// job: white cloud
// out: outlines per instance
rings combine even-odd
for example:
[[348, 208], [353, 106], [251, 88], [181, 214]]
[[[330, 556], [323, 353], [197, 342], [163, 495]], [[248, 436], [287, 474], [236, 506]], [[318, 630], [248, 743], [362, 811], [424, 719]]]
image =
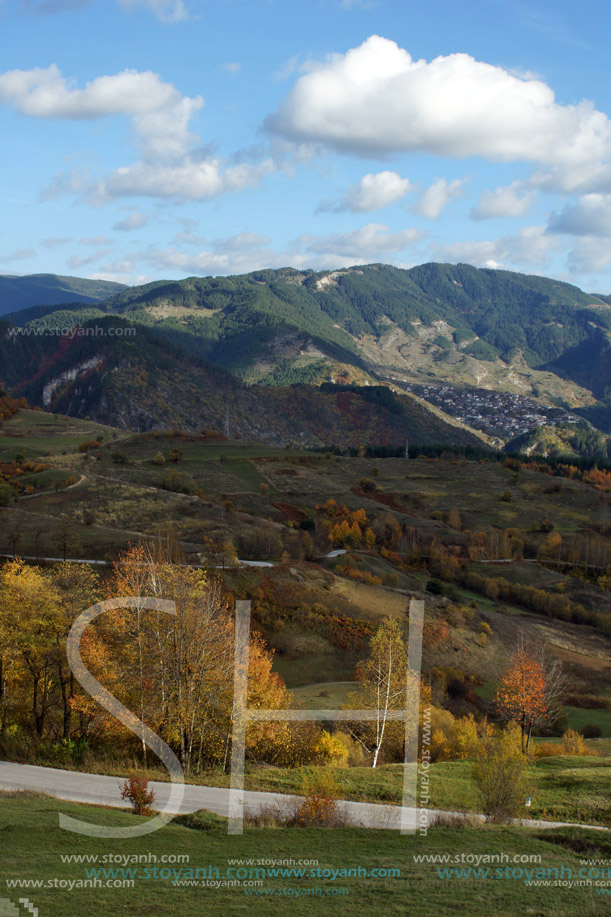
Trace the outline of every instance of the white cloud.
[[119, 0], [121, 6], [127, 9], [138, 8], [149, 9], [161, 22], [177, 22], [185, 20], [189, 18], [189, 13], [187, 8], [182, 0]]
[[333, 55], [313, 71], [301, 76], [275, 113], [266, 119], [268, 129], [295, 141], [320, 143], [342, 151], [360, 155], [384, 157], [396, 152], [419, 151], [454, 157], [480, 156], [499, 161], [525, 160], [572, 169], [608, 157], [611, 141], [611, 121], [588, 100], [571, 106], [557, 103], [552, 89], [540, 80], [523, 80], [502, 68], [478, 61], [463, 52], [439, 57], [430, 62], [414, 59], [394, 42], [376, 35], [346, 53]]
[[611, 237], [611, 194], [592, 193], [583, 195], [576, 205], [566, 205], [561, 212], [552, 214], [549, 221], [548, 230], [553, 233], [570, 234], [594, 237]]
[[148, 222], [148, 216], [137, 211], [132, 213], [124, 219], [119, 221], [112, 226], [113, 230], [124, 231], [131, 231], [139, 229], [145, 226]]
[[538, 267], [545, 265], [551, 252], [559, 250], [560, 246], [559, 240], [546, 233], [546, 228], [542, 226], [526, 226], [515, 236], [504, 236], [496, 240], [458, 242], [445, 246], [436, 246], [434, 250], [436, 260], [468, 263], [483, 267], [501, 267], [506, 264]]
[[318, 210], [323, 211], [342, 212], [346, 211], [355, 212], [368, 212], [383, 208], [398, 201], [405, 196], [413, 189], [409, 180], [402, 178], [395, 172], [384, 171], [375, 174], [371, 173], [367, 174], [357, 183], [349, 188], [342, 199], [338, 201], [327, 201], [320, 204]]
[[215, 157], [208, 147], [192, 149], [199, 137], [188, 130], [192, 115], [204, 105], [201, 96], [193, 98], [182, 96], [172, 84], [163, 82], [156, 73], [127, 70], [113, 76], [98, 77], [81, 90], [71, 86], [56, 66], [25, 71], [11, 71], [0, 75], [0, 102], [13, 105], [20, 113], [33, 117], [56, 119], [87, 120], [122, 114], [130, 117], [141, 151], [141, 159], [115, 170], [106, 177], [95, 179], [83, 168], [59, 172], [41, 195], [42, 201], [68, 194], [84, 196], [90, 203], [99, 204], [116, 197], [137, 195], [185, 200], [203, 200], [256, 185], [276, 167], [271, 159], [256, 163], [240, 162], [229, 164]]
[[[405, 267], [403, 262], [393, 257], [393, 253], [415, 243], [423, 234], [413, 229], [391, 234], [384, 225], [370, 224], [354, 232], [325, 236], [304, 235], [295, 240], [287, 250], [280, 251], [274, 248], [269, 237], [258, 233], [244, 232], [225, 238], [206, 240], [192, 235], [188, 238], [176, 238], [173, 244], [164, 248], [151, 246], [142, 251], [135, 252], [123, 259], [102, 264], [97, 277], [119, 279], [123, 282], [136, 283], [135, 276], [142, 273], [142, 264], [151, 267], [156, 275], [167, 272], [170, 276], [244, 273], [258, 269], [291, 266], [303, 269], [335, 269], [382, 259]], [[179, 240], [198, 251], [186, 251], [178, 245]]]
[[411, 228], [392, 234], [384, 224], [371, 223], [358, 229], [344, 233], [323, 236], [301, 235], [297, 241], [297, 246], [311, 253], [348, 256], [357, 260], [361, 263], [372, 260], [377, 260], [379, 256], [399, 251], [419, 240], [424, 236], [423, 232]]
[[518, 217], [524, 215], [532, 204], [534, 195], [532, 191], [524, 192], [524, 183], [520, 181], [514, 181], [509, 185], [497, 188], [493, 191], [487, 189], [483, 192], [477, 205], [470, 212], [471, 217], [476, 220], [482, 220], [499, 217]]
[[222, 65], [222, 69], [229, 73], [235, 74], [241, 71], [242, 65], [240, 62], [228, 62]]
[[450, 182], [443, 178], [434, 181], [424, 193], [414, 208], [415, 212], [430, 219], [435, 220], [439, 217], [449, 202], [455, 198], [461, 196], [464, 180], [457, 179]]
[[100, 196], [109, 198], [138, 195], [151, 197], [172, 198], [180, 200], [205, 200], [256, 185], [275, 168], [270, 159], [255, 165], [245, 164], [224, 168], [221, 160], [215, 158], [198, 161], [188, 157], [175, 164], [138, 162], [118, 169], [111, 173], [97, 192]]
[[115, 75], [99, 77], [89, 82], [84, 89], [74, 88], [55, 64], [45, 68], [9, 71], [0, 75], [0, 102], [13, 106], [22, 114], [32, 117], [52, 119], [92, 120], [120, 114], [131, 116], [145, 158], [166, 158], [184, 154], [197, 138], [188, 131], [189, 119], [205, 104], [202, 97], [189, 98], [181, 95], [173, 85], [162, 81], [158, 75], [150, 71], [125, 70]]

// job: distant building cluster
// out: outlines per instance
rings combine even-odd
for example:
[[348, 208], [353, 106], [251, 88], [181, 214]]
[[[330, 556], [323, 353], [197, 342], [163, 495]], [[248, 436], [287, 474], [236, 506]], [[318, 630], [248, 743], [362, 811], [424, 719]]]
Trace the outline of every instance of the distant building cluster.
[[405, 388], [471, 427], [481, 430], [488, 434], [510, 439], [528, 432], [542, 425], [574, 424], [579, 421], [579, 417], [560, 407], [548, 406], [529, 398], [516, 394], [502, 393], [484, 389], [466, 389], [445, 385], [427, 385], [412, 383], [402, 383]]

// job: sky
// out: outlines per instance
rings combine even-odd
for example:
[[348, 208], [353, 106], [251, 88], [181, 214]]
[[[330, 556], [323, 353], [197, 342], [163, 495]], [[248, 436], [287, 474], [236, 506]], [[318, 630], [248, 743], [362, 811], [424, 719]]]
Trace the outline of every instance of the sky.
[[428, 0], [55, 0], [0, 0], [0, 274], [58, 273], [137, 284], [159, 279], [241, 273], [269, 266], [324, 270], [377, 262], [406, 267], [430, 261], [461, 262], [559, 278], [591, 292], [611, 293], [611, 69], [603, 0]]

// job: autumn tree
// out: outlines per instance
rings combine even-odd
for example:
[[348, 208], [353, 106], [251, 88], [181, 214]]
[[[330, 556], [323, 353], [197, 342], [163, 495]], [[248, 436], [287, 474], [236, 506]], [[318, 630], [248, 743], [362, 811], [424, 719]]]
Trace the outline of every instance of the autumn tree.
[[[174, 602], [176, 615], [134, 607], [117, 616], [117, 626], [131, 637], [118, 663], [124, 667], [123, 700], [127, 705], [132, 700], [140, 718], [175, 749], [187, 773], [200, 771], [207, 763], [227, 765], [231, 748], [234, 662], [234, 623], [231, 599], [224, 592], [219, 580], [202, 570], [175, 563], [164, 552], [164, 545], [133, 547], [116, 567], [111, 592], [118, 596], [138, 595]], [[271, 671], [271, 655], [260, 638], [253, 636], [249, 656], [249, 703], [254, 706], [287, 706], [291, 699], [278, 676]], [[278, 725], [253, 730], [247, 741], [251, 750], [260, 742], [267, 748], [282, 736], [273, 737]]]
[[14, 719], [29, 727], [37, 739], [41, 739], [51, 710], [56, 705], [54, 657], [61, 625], [59, 596], [49, 576], [38, 568], [28, 566], [19, 560], [7, 563], [3, 569], [0, 584], [2, 607], [0, 630], [0, 666], [2, 670], [0, 700], [0, 715], [5, 721], [9, 708]]
[[50, 577], [59, 597], [58, 625], [55, 632], [55, 645], [54, 662], [56, 673], [56, 683], [60, 693], [62, 714], [61, 731], [63, 740], [71, 739], [72, 723], [77, 687], [73, 673], [68, 664], [65, 651], [65, 645], [71, 628], [79, 615], [97, 601], [99, 586], [97, 575], [86, 564], [65, 563], [57, 565], [51, 572]]
[[516, 721], [520, 728], [522, 753], [527, 754], [533, 729], [546, 723], [552, 723], [558, 718], [560, 701], [563, 695], [565, 685], [564, 678], [560, 665], [546, 656], [540, 648], [528, 648], [522, 635], [497, 690], [496, 705], [502, 718], [508, 721]]
[[405, 709], [407, 697], [407, 648], [398, 619], [388, 617], [379, 626], [371, 638], [368, 658], [359, 665], [356, 676], [360, 683], [360, 691], [351, 695], [349, 702], [351, 707], [375, 710], [376, 718], [372, 723], [362, 727], [359, 739], [372, 754], [372, 767], [376, 767], [382, 747], [388, 732], [389, 714], [392, 710]]

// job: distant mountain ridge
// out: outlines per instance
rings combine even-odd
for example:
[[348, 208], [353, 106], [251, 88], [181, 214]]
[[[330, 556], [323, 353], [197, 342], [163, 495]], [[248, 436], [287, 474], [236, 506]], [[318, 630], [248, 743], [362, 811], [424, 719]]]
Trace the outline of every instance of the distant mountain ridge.
[[[138, 330], [138, 340], [122, 340], [122, 367], [131, 347], [137, 364], [149, 361], [142, 351], [177, 354], [165, 396], [156, 391], [156, 402], [172, 400], [178, 411], [180, 371], [197, 374], [192, 366], [218, 367], [251, 386], [285, 389], [290, 385], [309, 386], [313, 394], [323, 382], [354, 386], [386, 384], [397, 391], [408, 382], [486, 389], [536, 398], [547, 404], [569, 407], [606, 429], [611, 393], [611, 306], [606, 295], [590, 295], [569, 284], [535, 275], [457, 265], [431, 263], [405, 270], [377, 263], [332, 271], [266, 270], [228, 277], [193, 277], [180, 281], [159, 281], [119, 290], [105, 300], [87, 304], [74, 302], [38, 307], [10, 315], [10, 324], [23, 327], [23, 341], [5, 341], [2, 372], [5, 383], [27, 393], [33, 384], [32, 355], [55, 373], [58, 353], [64, 354], [61, 329], [125, 320]], [[131, 399], [133, 378], [114, 367], [112, 375], [95, 372], [103, 390], [113, 381], [113, 405]], [[78, 407], [72, 399], [69, 412], [81, 416], [92, 399], [85, 396]], [[165, 422], [168, 411], [159, 407], [150, 423]], [[112, 345], [106, 341], [100, 344], [103, 365]], [[74, 343], [64, 352], [72, 360], [78, 353]], [[152, 394], [151, 384], [142, 394], [143, 405]]]
[[[506, 386], [517, 393], [570, 402], [581, 404], [602, 396], [611, 383], [610, 339], [611, 309], [606, 297], [590, 295], [569, 284], [533, 275], [459, 265], [431, 263], [405, 270], [378, 264], [329, 271], [265, 270], [229, 277], [194, 277], [179, 281], [159, 281], [123, 290], [95, 305], [101, 310], [147, 326], [190, 353], [226, 368], [247, 380], [267, 382], [322, 381], [333, 376], [336, 364], [388, 380], [395, 372], [412, 381], [450, 381], [467, 385]], [[52, 322], [47, 309], [45, 315], [11, 316], [19, 325], [24, 321]]]
[[21, 276], [9, 275], [0, 275], [0, 315], [4, 316], [34, 306], [52, 306], [69, 302], [90, 303], [98, 302], [126, 288], [124, 284], [107, 281], [48, 274], [34, 274]]
[[406, 440], [423, 445], [442, 443], [483, 447], [481, 441], [473, 433], [430, 412], [411, 396], [396, 396], [387, 387], [329, 386], [325, 389], [304, 385], [281, 387], [246, 386], [224, 369], [188, 355], [150, 329], [131, 325], [120, 316], [106, 315], [82, 326], [76, 335], [0, 335], [0, 361], [5, 386], [21, 396], [26, 396], [31, 405], [76, 417], [87, 417], [119, 428], [137, 431], [177, 429], [195, 433], [205, 428], [222, 431], [228, 418], [233, 435], [278, 445], [293, 443], [297, 445], [357, 447], [363, 444], [402, 447]]

